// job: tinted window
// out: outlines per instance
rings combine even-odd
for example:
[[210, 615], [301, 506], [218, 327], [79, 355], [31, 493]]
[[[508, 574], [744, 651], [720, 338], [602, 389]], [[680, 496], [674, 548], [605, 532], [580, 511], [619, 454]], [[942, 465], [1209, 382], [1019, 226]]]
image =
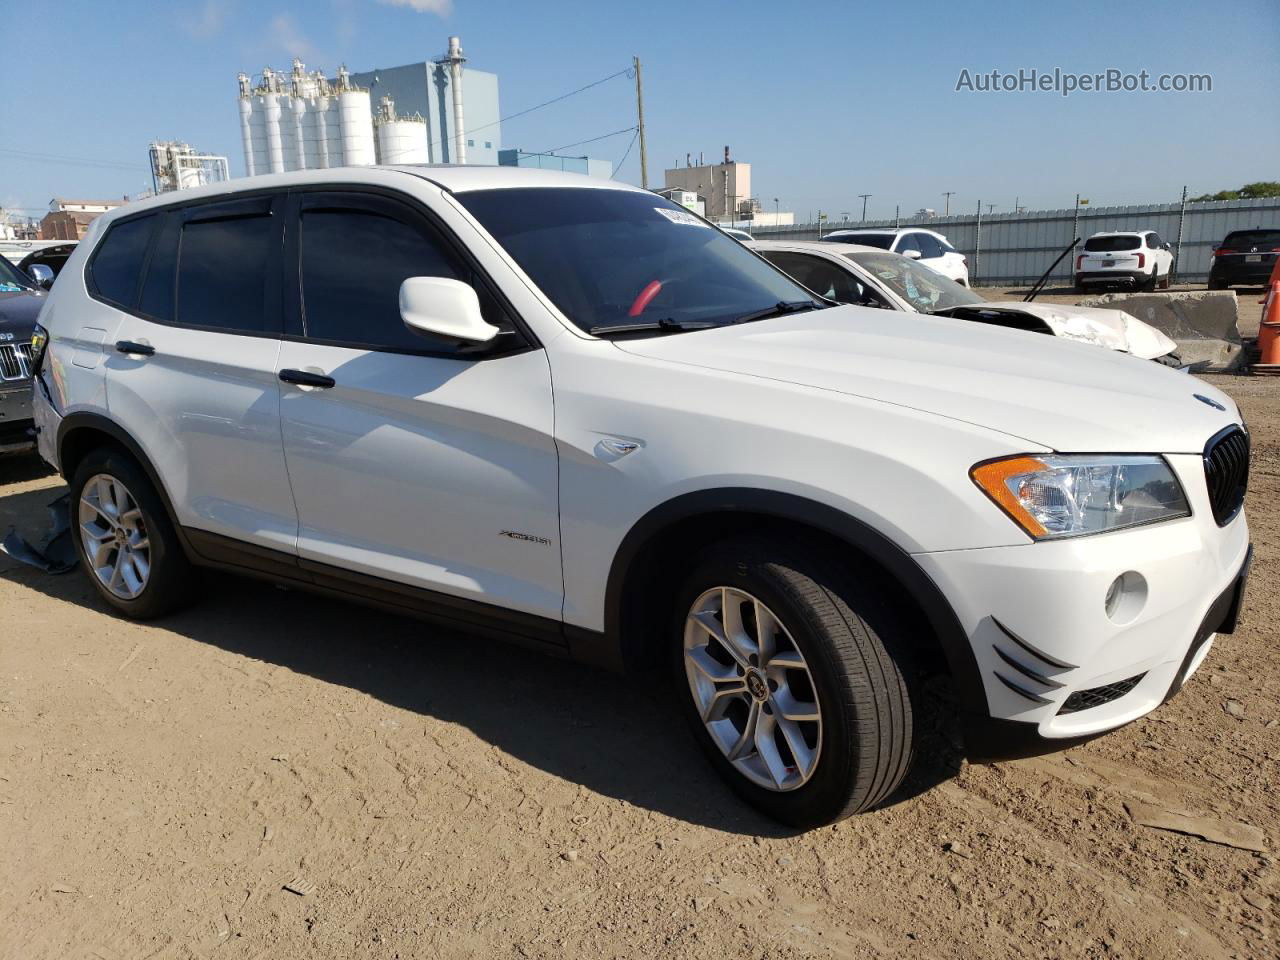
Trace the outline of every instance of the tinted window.
[[149, 215], [119, 223], [111, 227], [93, 257], [91, 268], [93, 284], [99, 296], [119, 306], [132, 307], [135, 301], [140, 273], [155, 217]]
[[914, 250], [923, 253], [917, 241], [917, 234], [911, 233], [907, 233], [900, 237], [894, 249], [895, 252], [905, 255], [909, 251]]
[[34, 284], [29, 275], [25, 274], [4, 257], [0, 255], [0, 293], [14, 292], [34, 288]]
[[917, 233], [913, 235], [920, 250], [923, 258], [928, 259], [941, 257], [945, 252], [941, 244], [933, 236], [923, 233]]
[[1254, 246], [1263, 247], [1268, 249], [1280, 247], [1280, 230], [1248, 230], [1229, 233], [1223, 243], [1223, 247], [1231, 249], [1248, 249]]
[[[409, 330], [404, 324], [398, 307], [401, 282], [410, 277], [427, 276], [471, 281], [469, 271], [462, 266], [430, 226], [358, 209], [303, 209], [301, 232], [301, 279], [305, 330], [311, 339], [417, 351], [456, 349], [456, 345], [430, 339]], [[504, 326], [491, 300], [477, 288], [486, 320]]]
[[264, 332], [277, 326], [267, 323], [265, 305], [266, 283], [274, 228], [269, 214], [202, 221], [189, 221], [182, 225], [177, 280], [177, 321], [182, 324], [248, 332]]
[[1084, 250], [1092, 252], [1110, 252], [1132, 250], [1138, 249], [1141, 245], [1141, 238], [1136, 235], [1110, 235], [1091, 237], [1085, 241]]
[[889, 233], [859, 233], [855, 234], [845, 233], [838, 233], [833, 235], [828, 235], [825, 239], [834, 242], [841, 242], [871, 246], [888, 250], [892, 245], [896, 235]]
[[162, 216], [147, 269], [138, 306], [139, 312], [148, 317], [168, 322], [174, 321], [179, 231], [181, 224], [178, 214]]
[[584, 329], [641, 323], [726, 323], [784, 302], [811, 301], [809, 293], [728, 236], [694, 214], [654, 194], [632, 190], [566, 187], [496, 189], [461, 193], [456, 196], [569, 319]]
[[849, 271], [823, 258], [810, 255], [784, 252], [762, 251], [764, 257], [813, 292], [832, 300], [843, 303], [857, 303], [864, 298], [863, 286]]

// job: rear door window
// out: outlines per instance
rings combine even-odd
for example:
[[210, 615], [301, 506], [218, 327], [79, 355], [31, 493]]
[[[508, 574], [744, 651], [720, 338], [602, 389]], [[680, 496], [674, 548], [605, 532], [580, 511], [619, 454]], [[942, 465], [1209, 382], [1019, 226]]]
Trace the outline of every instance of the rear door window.
[[92, 289], [99, 298], [124, 308], [132, 308], [135, 304], [141, 272], [153, 228], [157, 218], [152, 214], [119, 222], [111, 226], [92, 258], [89, 269]]
[[275, 281], [278, 276], [280, 234], [277, 218], [272, 216], [270, 197], [252, 199], [195, 208], [186, 213], [180, 230], [174, 315], [178, 324], [239, 333], [266, 333], [279, 331], [278, 295]]

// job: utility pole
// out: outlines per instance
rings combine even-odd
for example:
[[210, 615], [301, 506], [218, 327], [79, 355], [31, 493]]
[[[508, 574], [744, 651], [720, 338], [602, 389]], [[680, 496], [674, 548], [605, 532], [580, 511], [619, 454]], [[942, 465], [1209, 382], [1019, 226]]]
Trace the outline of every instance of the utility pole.
[[895, 230], [900, 229], [900, 205], [895, 205]]
[[945, 201], [944, 216], [949, 216], [949, 207], [950, 197], [955, 194], [955, 191], [949, 191], [942, 193], [946, 199]]
[[982, 224], [982, 202], [979, 200], [977, 208], [975, 238], [975, 246], [974, 269], [970, 278], [971, 283], [975, 281], [980, 277]]
[[866, 214], [867, 199], [873, 195], [866, 194], [861, 195], [857, 195], [863, 200], [861, 222], [865, 222]]
[[643, 189], [648, 189], [647, 165], [647, 156], [642, 87], [641, 64], [639, 57], [635, 56], [633, 60], [635, 75], [638, 124], [638, 133], [640, 157], [641, 185]]
[[1178, 232], [1173, 263], [1170, 270], [1169, 286], [1171, 287], [1173, 283], [1181, 264], [1181, 250], [1183, 239], [1187, 197], [1187, 188], [1184, 184], [1182, 191], [1179, 213]]

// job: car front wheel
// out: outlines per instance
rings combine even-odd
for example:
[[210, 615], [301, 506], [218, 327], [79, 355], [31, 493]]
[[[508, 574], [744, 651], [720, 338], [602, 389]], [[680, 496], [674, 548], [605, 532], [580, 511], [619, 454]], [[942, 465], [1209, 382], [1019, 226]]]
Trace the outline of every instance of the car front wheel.
[[861, 578], [834, 558], [801, 546], [783, 546], [746, 538], [714, 547], [699, 560], [680, 593], [673, 631], [675, 682], [691, 728], [720, 775], [749, 803], [779, 821], [800, 828], [820, 826], [878, 805], [898, 787], [909, 767], [913, 747], [914, 709], [901, 619], [876, 577]]

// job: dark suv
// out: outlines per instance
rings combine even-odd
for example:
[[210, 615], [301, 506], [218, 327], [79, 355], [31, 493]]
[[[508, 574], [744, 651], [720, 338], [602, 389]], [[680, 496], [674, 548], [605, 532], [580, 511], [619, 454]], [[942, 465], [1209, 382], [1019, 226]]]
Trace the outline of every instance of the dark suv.
[[32, 335], [37, 316], [47, 297], [33, 279], [22, 273], [7, 260], [0, 256], [0, 454], [27, 448], [32, 442], [30, 431], [32, 423], [30, 358]]
[[1280, 247], [1280, 228], [1259, 228], [1230, 232], [1214, 252], [1211, 262], [1208, 286], [1211, 290], [1225, 289], [1234, 284], [1258, 286], [1266, 284], [1273, 270]]

